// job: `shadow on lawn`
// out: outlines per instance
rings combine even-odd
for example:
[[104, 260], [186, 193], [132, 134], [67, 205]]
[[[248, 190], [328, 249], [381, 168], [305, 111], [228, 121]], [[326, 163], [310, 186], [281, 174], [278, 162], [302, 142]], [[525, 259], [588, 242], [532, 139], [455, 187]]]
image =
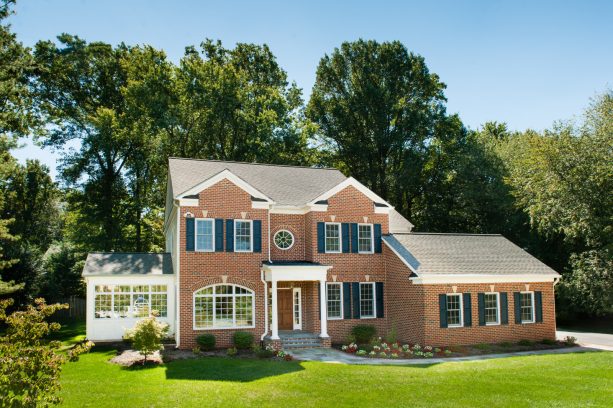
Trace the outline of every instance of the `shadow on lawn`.
[[305, 369], [297, 362], [293, 362], [247, 359], [217, 358], [201, 358], [190, 360], [178, 360], [166, 364], [166, 379], [185, 380], [222, 381], [243, 382], [248, 382], [258, 380], [263, 378], [277, 376], [301, 371]]

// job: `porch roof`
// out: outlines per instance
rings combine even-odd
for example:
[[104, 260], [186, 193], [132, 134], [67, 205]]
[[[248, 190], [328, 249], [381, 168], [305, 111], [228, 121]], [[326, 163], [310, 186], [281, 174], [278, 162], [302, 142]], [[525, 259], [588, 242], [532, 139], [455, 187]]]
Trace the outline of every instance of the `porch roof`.
[[265, 280], [270, 282], [275, 281], [325, 281], [327, 277], [327, 271], [333, 266], [329, 265], [324, 265], [317, 263], [305, 261], [277, 261], [273, 262], [262, 262], [262, 269], [265, 275]]

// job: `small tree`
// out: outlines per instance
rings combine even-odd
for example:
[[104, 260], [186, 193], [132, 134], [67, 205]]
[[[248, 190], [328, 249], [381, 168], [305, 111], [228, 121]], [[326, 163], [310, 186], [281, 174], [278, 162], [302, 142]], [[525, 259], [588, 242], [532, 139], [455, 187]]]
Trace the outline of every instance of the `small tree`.
[[45, 407], [60, 403], [61, 399], [57, 394], [60, 389], [59, 377], [62, 366], [69, 361], [78, 361], [78, 355], [89, 350], [94, 343], [88, 342], [77, 345], [66, 353], [60, 351], [62, 344], [58, 341], [49, 341], [44, 339], [49, 333], [59, 330], [61, 326], [57, 323], [50, 323], [45, 320], [58, 310], [68, 308], [68, 304], [58, 304], [48, 305], [42, 298], [35, 300], [35, 306], [29, 306], [23, 311], [17, 311], [7, 316], [6, 310], [13, 302], [12, 298], [0, 301], [0, 322], [5, 322], [7, 328], [4, 336], [0, 336], [0, 407]]
[[146, 363], [148, 356], [159, 350], [163, 350], [162, 340], [167, 335], [169, 328], [168, 324], [160, 322], [155, 318], [157, 317], [153, 315], [137, 322], [134, 328], [128, 331], [126, 337], [133, 341], [133, 347], [137, 350], [144, 356], [143, 365]]

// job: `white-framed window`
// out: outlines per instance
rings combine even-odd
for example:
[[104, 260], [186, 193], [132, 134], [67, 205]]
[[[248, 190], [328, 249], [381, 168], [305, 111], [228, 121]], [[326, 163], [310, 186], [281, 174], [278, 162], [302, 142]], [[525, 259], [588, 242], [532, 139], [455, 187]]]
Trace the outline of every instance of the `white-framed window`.
[[288, 250], [293, 246], [294, 242], [294, 236], [290, 231], [286, 230], [280, 230], [275, 233], [273, 240], [276, 247], [282, 250]]
[[327, 288], [326, 292], [327, 300], [327, 315], [329, 320], [342, 319], [343, 317], [343, 294], [342, 283], [327, 283]]
[[211, 252], [215, 250], [215, 223], [213, 219], [195, 219], [195, 250], [198, 251]]
[[194, 329], [213, 329], [236, 328], [250, 328], [254, 327], [254, 293], [250, 290], [241, 286], [228, 284], [228, 285], [221, 284], [206, 287], [194, 292]]
[[167, 317], [168, 309], [168, 300], [167, 285], [96, 285], [94, 289], [95, 294], [94, 307], [94, 315], [95, 319], [108, 318], [118, 319], [123, 318], [138, 318], [150, 316], [154, 310], [159, 317]]
[[252, 220], [234, 220], [234, 252], [252, 252], [253, 244], [253, 235]]
[[373, 253], [374, 251], [373, 245], [374, 241], [373, 234], [373, 224], [358, 224], [358, 253]]
[[500, 308], [499, 293], [495, 292], [490, 293], [484, 293], [484, 305], [485, 321], [486, 325], [496, 325], [500, 324]]
[[376, 317], [375, 289], [375, 282], [368, 282], [359, 284], [360, 312], [360, 318], [372, 318]]
[[463, 327], [463, 305], [462, 294], [457, 294], [447, 294], [447, 321], [448, 327]]
[[341, 235], [341, 223], [325, 223], [325, 253], [340, 253], [341, 251], [342, 240]]
[[534, 292], [520, 292], [520, 299], [521, 321], [523, 323], [534, 323], [535, 319], [534, 318]]

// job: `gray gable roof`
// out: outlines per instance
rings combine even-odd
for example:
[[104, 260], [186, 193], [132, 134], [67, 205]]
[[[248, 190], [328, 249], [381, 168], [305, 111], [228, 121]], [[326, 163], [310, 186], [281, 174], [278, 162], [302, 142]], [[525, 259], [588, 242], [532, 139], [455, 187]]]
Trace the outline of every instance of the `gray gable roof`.
[[382, 239], [413, 268], [418, 276], [442, 274], [472, 274], [495, 275], [527, 274], [548, 275], [559, 275], [555, 271], [501, 235], [410, 233], [406, 234], [395, 234], [386, 236]]
[[395, 209], [391, 209], [389, 215], [389, 229], [391, 234], [398, 233], [410, 233], [414, 225], [409, 221], [397, 211]]
[[89, 253], [85, 262], [82, 274], [84, 277], [91, 276], [130, 275], [160, 275], [173, 274], [172, 260], [170, 253]]
[[169, 158], [169, 175], [170, 191], [173, 198], [226, 169], [281, 205], [288, 205], [301, 206], [321, 195], [348, 178], [336, 169], [275, 165], [221, 161], [174, 158]]

